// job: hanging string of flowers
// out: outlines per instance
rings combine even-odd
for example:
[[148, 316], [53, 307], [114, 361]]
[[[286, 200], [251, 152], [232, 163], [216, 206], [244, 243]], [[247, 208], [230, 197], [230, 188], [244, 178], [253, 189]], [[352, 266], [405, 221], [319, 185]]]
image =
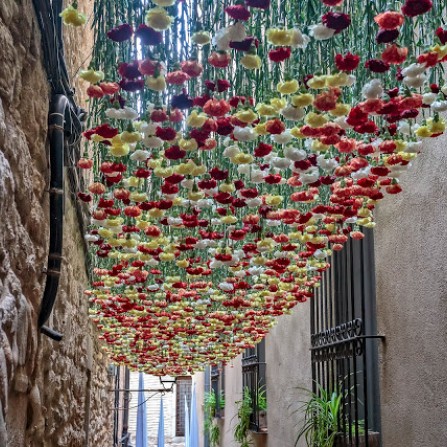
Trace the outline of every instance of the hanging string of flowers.
[[274, 324], [277, 316], [290, 313], [296, 304], [311, 299], [334, 250], [341, 250], [348, 238], [362, 239], [362, 228], [374, 228], [373, 210], [384, 196], [401, 192], [399, 179], [422, 149], [423, 140], [441, 135], [446, 129], [441, 115], [447, 108], [442, 62], [447, 58], [447, 31], [438, 22], [447, 10], [446, 1], [417, 0], [360, 2], [345, 0], [247, 0], [243, 3], [163, 0], [133, 2], [114, 0], [95, 2], [96, 43], [91, 64], [80, 76], [90, 84], [87, 91], [91, 99], [90, 127], [85, 133], [85, 157], [78, 163], [92, 178], [87, 191], [79, 191], [79, 199], [92, 204], [92, 226], [85, 238], [91, 243], [94, 263], [92, 288], [88, 292], [92, 306], [91, 312], [113, 361], [152, 373], [177, 375], [195, 371], [209, 363], [225, 362], [262, 339]]

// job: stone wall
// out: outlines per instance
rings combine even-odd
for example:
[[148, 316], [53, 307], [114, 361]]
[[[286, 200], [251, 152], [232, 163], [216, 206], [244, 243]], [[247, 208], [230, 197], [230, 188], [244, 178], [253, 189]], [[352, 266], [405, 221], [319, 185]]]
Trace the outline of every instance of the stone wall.
[[[0, 5], [0, 147], [0, 214], [2, 218], [0, 228], [0, 445], [9, 447], [40, 446], [110, 446], [112, 442], [112, 395], [109, 391], [111, 384], [107, 374], [107, 361], [100, 352], [93, 329], [88, 319], [88, 304], [83, 292], [87, 283], [81, 237], [73, 205], [67, 195], [65, 208], [63, 265], [57, 303], [49, 324], [64, 334], [63, 342], [57, 343], [38, 333], [37, 320], [46, 279], [44, 272], [47, 263], [49, 228], [47, 117], [50, 94], [41, 58], [40, 37], [31, 0], [1, 0]], [[82, 50], [89, 45], [87, 34], [81, 30], [70, 30], [66, 51], [70, 72], [74, 72], [89, 55]], [[92, 3], [85, 0], [86, 7]]]
[[381, 345], [380, 355], [382, 426], [384, 447], [445, 446], [447, 437], [446, 411], [447, 359], [445, 352], [447, 341], [447, 279], [445, 263], [447, 248], [447, 137], [426, 141], [423, 152], [414, 163], [413, 167], [400, 179], [404, 190], [400, 195], [386, 198], [378, 210], [375, 236], [378, 330], [386, 336], [386, 342]]

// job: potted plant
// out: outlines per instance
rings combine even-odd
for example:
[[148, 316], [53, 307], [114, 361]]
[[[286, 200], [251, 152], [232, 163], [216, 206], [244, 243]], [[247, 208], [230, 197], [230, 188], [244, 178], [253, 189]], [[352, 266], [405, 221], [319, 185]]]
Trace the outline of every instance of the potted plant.
[[248, 387], [244, 387], [242, 399], [236, 402], [237, 408], [237, 414], [238, 422], [234, 429], [234, 437], [235, 441], [239, 443], [240, 447], [249, 447], [252, 445], [252, 441], [250, 438], [250, 417], [253, 411], [252, 404], [252, 400], [250, 390]]
[[267, 428], [267, 402], [266, 389], [265, 385], [261, 385], [258, 389], [257, 398], [257, 407], [259, 414], [259, 430], [264, 432]]
[[219, 444], [220, 434], [220, 428], [215, 419], [216, 413], [216, 396], [214, 390], [209, 392], [205, 393], [204, 408], [204, 431], [208, 436], [211, 447], [215, 447]]

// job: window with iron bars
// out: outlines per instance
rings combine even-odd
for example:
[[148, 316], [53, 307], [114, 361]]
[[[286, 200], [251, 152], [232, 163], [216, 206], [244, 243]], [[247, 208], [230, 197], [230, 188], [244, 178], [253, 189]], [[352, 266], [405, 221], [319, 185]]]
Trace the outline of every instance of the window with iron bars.
[[224, 417], [225, 403], [225, 369], [223, 364], [219, 363], [218, 365], [212, 365], [210, 373], [211, 385], [211, 391], [214, 395], [216, 400], [215, 413], [215, 418], [220, 418]]
[[266, 414], [267, 405], [266, 382], [265, 342], [265, 340], [263, 340], [253, 348], [246, 349], [243, 354], [242, 361], [243, 395], [247, 388], [251, 398], [252, 412], [250, 416], [250, 429], [257, 432], [267, 431]]
[[311, 348], [313, 387], [313, 392], [319, 395], [325, 394], [330, 397], [334, 392], [341, 397], [340, 409], [337, 415], [337, 432], [334, 447], [380, 447], [380, 414], [377, 343], [382, 336], [377, 335], [376, 318], [373, 230], [366, 230], [364, 240], [349, 240], [342, 251], [334, 253], [331, 260], [331, 268], [322, 274], [321, 286], [315, 290], [315, 295], [311, 305]]

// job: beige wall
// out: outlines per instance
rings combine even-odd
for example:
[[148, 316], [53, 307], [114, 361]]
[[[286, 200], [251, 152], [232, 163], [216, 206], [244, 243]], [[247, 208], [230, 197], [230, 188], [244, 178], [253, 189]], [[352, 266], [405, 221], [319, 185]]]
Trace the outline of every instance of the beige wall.
[[377, 212], [377, 225], [375, 234], [378, 328], [386, 337], [386, 343], [381, 350], [381, 382], [382, 428], [384, 439], [384, 447], [411, 447], [432, 446], [441, 447], [447, 445], [447, 401], [446, 397], [447, 379], [447, 273], [446, 265], [447, 247], [447, 138], [442, 138], [427, 141], [423, 152], [410, 170], [401, 179], [404, 192], [386, 199]]
[[[41, 59], [40, 38], [31, 0], [1, 0], [0, 5], [0, 212], [2, 219], [0, 230], [0, 447], [110, 446], [112, 441], [112, 405], [109, 380], [106, 367], [108, 363], [101, 353], [88, 317], [88, 302], [83, 292], [87, 284], [82, 247], [82, 236], [79, 232], [74, 208], [67, 195], [64, 228], [64, 258], [58, 297], [49, 325], [64, 333], [63, 341], [58, 343], [38, 334], [37, 321], [46, 278], [43, 272], [47, 264], [49, 228], [47, 120], [49, 97], [49, 90]], [[76, 60], [85, 59], [88, 40], [82, 30], [78, 30], [78, 36], [69, 38], [66, 52], [73, 65], [69, 65], [70, 72], [77, 71]], [[75, 51], [80, 56], [70, 57]]]

